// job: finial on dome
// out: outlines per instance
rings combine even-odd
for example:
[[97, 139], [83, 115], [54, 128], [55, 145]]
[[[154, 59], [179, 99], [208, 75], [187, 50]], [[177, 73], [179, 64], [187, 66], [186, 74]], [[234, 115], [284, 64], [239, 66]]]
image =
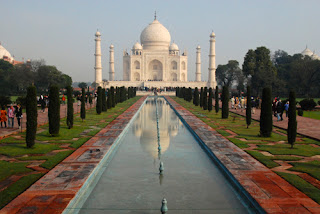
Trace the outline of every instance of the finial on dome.
[[156, 12], [155, 10], [154, 20], [156, 20], [156, 16], [157, 18], [156, 13]]

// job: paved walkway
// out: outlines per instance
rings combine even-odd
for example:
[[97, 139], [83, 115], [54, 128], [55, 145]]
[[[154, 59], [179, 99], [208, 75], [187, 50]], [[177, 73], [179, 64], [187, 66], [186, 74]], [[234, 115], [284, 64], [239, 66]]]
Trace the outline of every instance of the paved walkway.
[[73, 153], [36, 182], [29, 188], [12, 201], [1, 210], [0, 209], [0, 214], [20, 214], [24, 213], [41, 214], [53, 214], [62, 213], [80, 189], [90, 177], [94, 177], [104, 166], [99, 164], [124, 129], [143, 103], [146, 98], [146, 96], [140, 99], [123, 113], [111, 122], [96, 135], [89, 140]]
[[[23, 117], [21, 123], [22, 124], [21, 129], [18, 128], [18, 124], [16, 116], [14, 119], [14, 127], [12, 128], [0, 128], [0, 139], [6, 137], [10, 135], [15, 134], [26, 129], [26, 113], [23, 113]], [[42, 110], [39, 110], [38, 113], [38, 126], [44, 125], [44, 124], [48, 123], [48, 108], [46, 108], [44, 113]], [[60, 118], [63, 118], [67, 116], [67, 104], [60, 106]], [[74, 103], [73, 108], [74, 106], [74, 113], [79, 113], [81, 108], [76, 104], [78, 103]], [[90, 106], [91, 105], [87, 104], [86, 109], [90, 108]], [[92, 103], [92, 107], [94, 106]]]
[[179, 114], [203, 142], [214, 155], [217, 159], [218, 165], [222, 165], [223, 169], [225, 166], [225, 172], [229, 172], [254, 199], [268, 213], [320, 213], [320, 205], [315, 202], [306, 195], [294, 187], [271, 170], [266, 167], [248, 154], [221, 135], [190, 112], [169, 97], [166, 97]]
[[[320, 120], [313, 119], [305, 117], [302, 117], [297, 115], [297, 133], [306, 136], [319, 140], [320, 140]], [[277, 117], [273, 117], [273, 125], [280, 128], [287, 129], [288, 123], [288, 119], [285, 115], [285, 112], [283, 115], [283, 121], [277, 121]], [[261, 110], [259, 109], [255, 109], [255, 113], [253, 114], [252, 115], [252, 119], [259, 121], [260, 121], [260, 114]], [[246, 116], [246, 112], [245, 109], [240, 110], [240, 109], [234, 110], [236, 109], [230, 109], [230, 111], [240, 115]]]

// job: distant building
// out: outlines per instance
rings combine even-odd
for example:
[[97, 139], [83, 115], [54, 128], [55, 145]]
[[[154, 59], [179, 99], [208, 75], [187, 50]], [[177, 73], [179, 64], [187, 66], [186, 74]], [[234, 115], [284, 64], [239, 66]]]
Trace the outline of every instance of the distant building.
[[314, 52], [316, 51], [312, 52], [307, 46], [305, 49], [306, 50], [304, 50], [300, 53], [304, 56], [308, 56], [315, 60], [320, 60], [320, 57]]
[[[14, 65], [19, 64], [24, 64], [24, 61], [19, 61], [15, 60], [13, 56], [10, 53], [10, 52], [5, 49], [1, 44], [0, 42], [0, 59], [4, 59], [3, 60], [8, 62]], [[27, 60], [27, 63], [31, 62], [29, 61], [31, 60]]]

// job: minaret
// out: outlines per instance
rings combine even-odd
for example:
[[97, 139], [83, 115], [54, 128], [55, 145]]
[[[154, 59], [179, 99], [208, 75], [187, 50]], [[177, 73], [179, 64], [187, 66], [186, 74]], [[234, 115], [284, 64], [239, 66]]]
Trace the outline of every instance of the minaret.
[[208, 85], [209, 89], [210, 87], [214, 89], [216, 86], [217, 85], [216, 81], [215, 72], [216, 71], [215, 64], [215, 35], [213, 31], [210, 36], [210, 45], [209, 60], [209, 64]]
[[115, 76], [114, 69], [114, 46], [111, 44], [109, 52], [110, 53], [109, 66], [109, 81], [114, 81], [114, 74]]
[[198, 45], [196, 49], [197, 50], [196, 53], [196, 82], [200, 82], [201, 80], [201, 49], [199, 45]]
[[99, 31], [97, 31], [95, 35], [96, 48], [95, 49], [95, 81], [98, 86], [101, 86], [102, 82], [102, 74], [101, 57], [101, 35]]

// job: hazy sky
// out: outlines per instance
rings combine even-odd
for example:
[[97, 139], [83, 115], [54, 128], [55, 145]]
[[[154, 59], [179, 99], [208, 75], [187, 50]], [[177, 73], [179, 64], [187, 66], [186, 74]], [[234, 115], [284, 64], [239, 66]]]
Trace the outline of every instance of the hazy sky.
[[239, 60], [241, 68], [243, 59], [248, 49], [254, 49], [260, 46], [265, 46], [274, 52], [279, 49], [287, 51], [289, 54], [300, 53], [306, 46], [320, 55], [320, 35], [319, 20], [320, 0], [314, 0], [248, 0], [218, 1], [210, 0], [206, 1], [198, 0], [187, 1], [183, 0], [166, 1], [138, 0], [122, 1], [54, 0], [50, 1], [30, 0], [11, 0], [0, 0], [0, 40], [2, 44], [17, 60], [26, 59], [44, 59], [48, 65], [55, 65], [61, 71], [71, 76], [74, 81], [94, 81], [94, 54], [95, 50], [94, 35], [97, 29], [101, 32], [103, 79], [108, 79], [109, 49], [110, 44], [115, 45], [115, 76], [117, 80], [122, 80], [122, 54], [124, 49], [130, 50], [135, 42], [140, 40], [140, 33], [154, 18], [154, 11], [157, 10], [157, 18], [170, 32], [172, 41], [174, 40], [181, 50], [187, 49], [188, 53], [188, 80], [195, 80], [195, 58], [196, 46], [200, 45], [202, 49], [202, 80], [207, 80], [208, 68], [209, 35], [213, 29], [216, 35], [216, 64], [225, 64], [231, 59]]

